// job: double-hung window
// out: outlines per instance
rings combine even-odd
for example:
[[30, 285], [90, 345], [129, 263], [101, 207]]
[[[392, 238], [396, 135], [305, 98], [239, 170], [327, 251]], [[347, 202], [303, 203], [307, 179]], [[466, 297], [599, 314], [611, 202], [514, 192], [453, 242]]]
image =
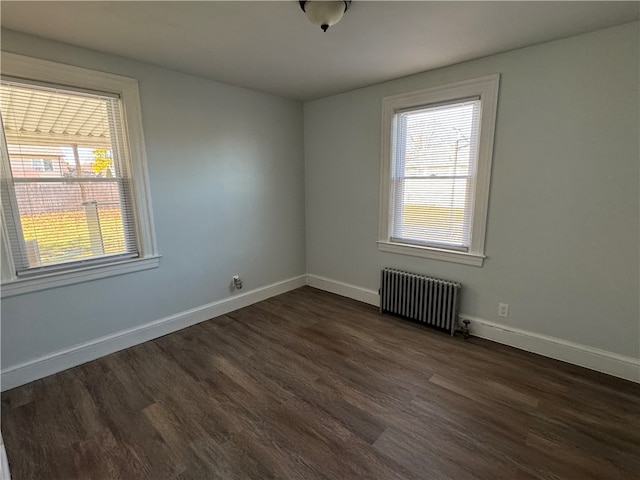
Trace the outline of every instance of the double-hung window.
[[2, 214], [3, 296], [22, 293], [157, 266], [157, 258], [150, 207], [137, 85], [134, 79], [3, 53], [0, 86], [0, 109], [2, 124]]
[[388, 252], [405, 254], [480, 266], [484, 258], [484, 245], [492, 151], [499, 76], [495, 75], [387, 98], [383, 101], [383, 141], [379, 249]]

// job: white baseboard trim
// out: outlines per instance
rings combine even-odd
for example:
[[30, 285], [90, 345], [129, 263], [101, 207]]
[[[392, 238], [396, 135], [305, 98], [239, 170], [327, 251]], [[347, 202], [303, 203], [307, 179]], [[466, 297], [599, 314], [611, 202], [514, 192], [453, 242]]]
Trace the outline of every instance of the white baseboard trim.
[[640, 383], [640, 359], [622, 355], [550, 336], [544, 335], [511, 327], [468, 315], [460, 315], [460, 318], [471, 320], [470, 329], [472, 335], [552, 358], [614, 376], [635, 382]]
[[[640, 383], [640, 359], [622, 355], [554, 337], [514, 328], [461, 313], [460, 318], [472, 321], [470, 326], [472, 335], [583, 367], [635, 382]], [[307, 285], [379, 307], [379, 295], [375, 291], [338, 281], [314, 275], [307, 275]]]
[[367, 289], [346, 283], [338, 281], [315, 275], [307, 274], [307, 285], [325, 291], [360, 301], [375, 306], [379, 306], [379, 295], [377, 291]]
[[[6, 368], [1, 371], [1, 390], [4, 391], [130, 347], [162, 336], [306, 285], [379, 307], [379, 296], [376, 291], [315, 275], [302, 275], [175, 314], [168, 317], [86, 342]], [[470, 319], [472, 335], [632, 381], [640, 383], [640, 359], [621, 355], [557, 338], [506, 326], [461, 313], [460, 318]]]
[[4, 391], [79, 365], [130, 347], [165, 335], [204, 321], [250, 305], [300, 287], [306, 285], [306, 276], [303, 275], [278, 282], [191, 309], [129, 329], [95, 339], [6, 368], [1, 371], [1, 390]]

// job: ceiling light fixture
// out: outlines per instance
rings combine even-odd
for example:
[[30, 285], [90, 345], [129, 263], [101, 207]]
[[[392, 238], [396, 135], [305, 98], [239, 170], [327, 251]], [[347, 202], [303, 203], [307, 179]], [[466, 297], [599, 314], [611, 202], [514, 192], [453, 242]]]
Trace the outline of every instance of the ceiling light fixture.
[[343, 15], [347, 10], [351, 4], [351, 0], [337, 1], [309, 0], [299, 0], [299, 3], [302, 9], [306, 14], [308, 18], [312, 23], [321, 27], [323, 31], [326, 31], [329, 27], [334, 25], [340, 21]]

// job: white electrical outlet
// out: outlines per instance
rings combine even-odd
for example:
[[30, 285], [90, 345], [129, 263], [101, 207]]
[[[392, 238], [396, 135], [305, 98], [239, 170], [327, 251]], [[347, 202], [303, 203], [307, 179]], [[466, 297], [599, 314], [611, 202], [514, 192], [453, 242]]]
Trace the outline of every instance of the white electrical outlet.
[[509, 316], [509, 305], [504, 303], [499, 303], [498, 314], [499, 317], [505, 317], [505, 318]]

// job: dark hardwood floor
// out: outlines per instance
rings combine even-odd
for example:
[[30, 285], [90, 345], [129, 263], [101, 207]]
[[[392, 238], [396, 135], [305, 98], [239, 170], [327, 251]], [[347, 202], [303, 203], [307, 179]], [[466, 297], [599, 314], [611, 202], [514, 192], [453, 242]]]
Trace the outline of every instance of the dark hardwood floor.
[[306, 287], [9, 391], [2, 395], [2, 429], [14, 480], [87, 478], [104, 479], [486, 479], [638, 479], [640, 470], [640, 385], [475, 338], [465, 341], [377, 312], [376, 308]]

